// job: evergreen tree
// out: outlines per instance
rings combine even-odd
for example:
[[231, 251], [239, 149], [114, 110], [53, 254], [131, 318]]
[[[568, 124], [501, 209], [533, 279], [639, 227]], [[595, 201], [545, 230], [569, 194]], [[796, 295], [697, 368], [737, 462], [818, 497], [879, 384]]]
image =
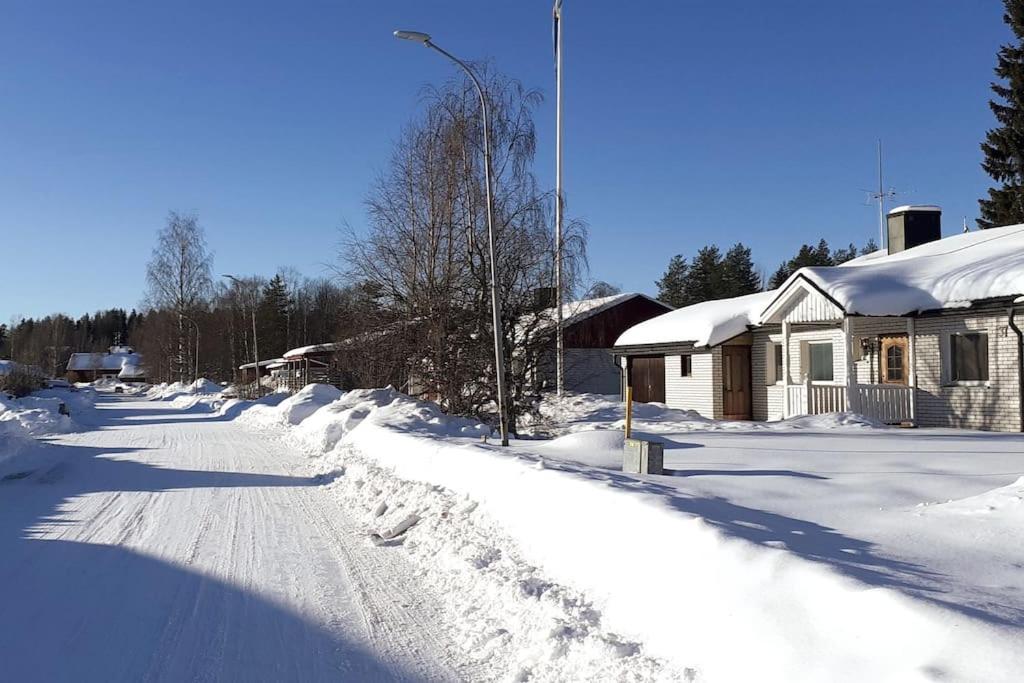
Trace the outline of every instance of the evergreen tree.
[[271, 357], [277, 357], [287, 351], [288, 335], [288, 321], [290, 301], [290, 297], [283, 278], [279, 275], [275, 275], [264, 288], [259, 308], [259, 316], [261, 320], [261, 336], [259, 343], [261, 354]]
[[835, 249], [832, 253], [832, 259], [834, 264], [837, 265], [851, 260], [859, 255], [859, 251], [855, 244], [851, 242], [848, 247]]
[[690, 305], [714, 299], [721, 298], [722, 284], [722, 256], [717, 246], [710, 245], [702, 248], [690, 263], [685, 281], [684, 292], [684, 305]]
[[873, 238], [869, 238], [868, 242], [862, 248], [859, 255], [866, 255], [874, 252], [880, 250], [878, 245]]
[[802, 267], [819, 266], [830, 266], [835, 264], [828, 245], [823, 238], [816, 247], [806, 244], [801, 246], [796, 256], [780, 265], [779, 269], [774, 273], [769, 283], [769, 289], [779, 288], [791, 275]]
[[720, 287], [716, 294], [718, 298], [735, 297], [755, 293], [761, 290], [761, 279], [755, 269], [751, 256], [751, 249], [738, 242], [728, 250], [722, 262]]
[[989, 105], [999, 125], [987, 132], [985, 141], [981, 146], [984, 156], [982, 167], [1001, 186], [988, 189], [989, 198], [979, 200], [981, 218], [976, 222], [982, 228], [1024, 223], [1024, 0], [1004, 0], [1005, 12], [1003, 18], [1016, 38], [1009, 44], [1000, 47], [995, 72], [999, 80], [990, 85], [997, 98], [989, 101]]
[[667, 269], [660, 280], [655, 283], [658, 288], [657, 298], [664, 303], [677, 308], [684, 306], [686, 301], [685, 286], [689, 267], [684, 257], [677, 254], [670, 259]]

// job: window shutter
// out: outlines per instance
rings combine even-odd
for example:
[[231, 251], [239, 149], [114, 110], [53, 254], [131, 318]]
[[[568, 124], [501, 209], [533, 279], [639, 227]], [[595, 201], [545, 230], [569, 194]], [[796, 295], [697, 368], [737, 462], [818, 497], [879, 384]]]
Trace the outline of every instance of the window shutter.
[[777, 380], [776, 376], [775, 355], [775, 344], [771, 342], [767, 342], [764, 344], [765, 350], [765, 363], [766, 367], [765, 372], [765, 381], [766, 385], [773, 385]]

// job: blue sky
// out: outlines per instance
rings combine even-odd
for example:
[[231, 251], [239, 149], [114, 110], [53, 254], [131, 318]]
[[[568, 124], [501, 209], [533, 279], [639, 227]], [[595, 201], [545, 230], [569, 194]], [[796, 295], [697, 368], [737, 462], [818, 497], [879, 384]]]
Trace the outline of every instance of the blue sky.
[[[198, 213], [216, 257], [216, 272], [270, 273], [285, 265], [316, 276], [336, 257], [339, 226], [365, 224], [364, 198], [373, 176], [384, 167], [397, 134], [419, 105], [420, 88], [454, 73], [436, 54], [390, 37], [398, 27], [429, 31], [439, 44], [465, 59], [491, 58], [499, 69], [546, 93], [538, 114], [538, 179], [553, 186], [553, 74], [549, 2], [252, 2], [100, 3], [7, 1], [0, 24], [0, 246], [4, 257], [0, 320], [60, 311], [76, 315], [101, 308], [139, 305], [154, 237], [170, 209]], [[898, 203], [937, 203], [944, 207], [944, 232], [958, 231], [963, 215], [973, 218], [988, 182], [980, 167], [979, 143], [992, 121], [987, 104], [996, 48], [1009, 39], [998, 1], [908, 0], [897, 2], [623, 2], [565, 0], [565, 181], [569, 213], [589, 221], [591, 278], [650, 293], [672, 253], [691, 255], [703, 244], [745, 242], [769, 273], [804, 241], [863, 242], [877, 233], [876, 215], [861, 190], [875, 185], [875, 140], [885, 139], [887, 183], [904, 192]]]

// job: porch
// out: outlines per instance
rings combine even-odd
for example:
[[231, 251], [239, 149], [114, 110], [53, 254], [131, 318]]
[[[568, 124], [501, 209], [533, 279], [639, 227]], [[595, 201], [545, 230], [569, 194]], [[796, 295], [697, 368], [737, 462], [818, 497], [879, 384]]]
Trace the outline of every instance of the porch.
[[813, 382], [809, 379], [800, 384], [790, 384], [786, 386], [785, 417], [790, 417], [838, 412], [854, 412], [888, 424], [899, 424], [914, 421], [913, 388], [908, 386], [880, 384], [852, 384], [829, 382]]
[[788, 293], [767, 309], [764, 322], [781, 324], [774, 376], [781, 394], [783, 418], [838, 412], [854, 412], [887, 424], [914, 423], [916, 416], [915, 322], [913, 318], [850, 316], [841, 308], [807, 283], [797, 282]]

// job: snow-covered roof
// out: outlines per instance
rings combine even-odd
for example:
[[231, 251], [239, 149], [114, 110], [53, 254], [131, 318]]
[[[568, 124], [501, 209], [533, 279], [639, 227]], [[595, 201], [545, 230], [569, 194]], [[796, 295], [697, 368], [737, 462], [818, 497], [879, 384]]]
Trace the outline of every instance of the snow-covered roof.
[[[263, 360], [259, 361], [259, 367], [265, 367], [274, 364], [286, 362], [284, 358], [275, 358], [273, 359]], [[255, 363], [250, 362], [239, 366], [238, 369], [242, 370], [246, 369], [250, 369], [254, 367]]]
[[117, 377], [122, 380], [129, 380], [141, 378], [144, 378], [146, 374], [144, 369], [141, 365], [133, 363], [125, 363], [122, 367]]
[[67, 366], [68, 371], [89, 371], [93, 370], [120, 371], [126, 366], [142, 366], [142, 359], [140, 354], [125, 352], [115, 353], [71, 353]]
[[[671, 307], [645, 294], [633, 292], [626, 292], [608, 296], [567, 302], [562, 305], [563, 328], [572, 325], [634, 298], [642, 298], [670, 309]], [[550, 326], [554, 326], [556, 322], [556, 306], [541, 311], [536, 319], [527, 315], [520, 321], [521, 325], [525, 326], [540, 319], [540, 329]]]
[[329, 343], [324, 343], [304, 346], [289, 350], [284, 353], [284, 359], [290, 359], [300, 358], [313, 353], [331, 352], [345, 348], [346, 342], [331, 342]]
[[848, 314], [879, 316], [896, 316], [947, 308], [961, 308], [978, 301], [1024, 295], [1024, 224], [953, 235], [890, 255], [883, 251], [875, 252], [836, 267], [807, 267], [795, 272], [780, 289], [782, 294], [794, 280], [804, 278], [830, 298]]
[[655, 345], [660, 344], [691, 343], [696, 347], [714, 346], [747, 331], [748, 327], [756, 323], [761, 312], [776, 295], [776, 290], [738, 297], [704, 302], [672, 311], [640, 323], [626, 330], [617, 340], [615, 346]]

